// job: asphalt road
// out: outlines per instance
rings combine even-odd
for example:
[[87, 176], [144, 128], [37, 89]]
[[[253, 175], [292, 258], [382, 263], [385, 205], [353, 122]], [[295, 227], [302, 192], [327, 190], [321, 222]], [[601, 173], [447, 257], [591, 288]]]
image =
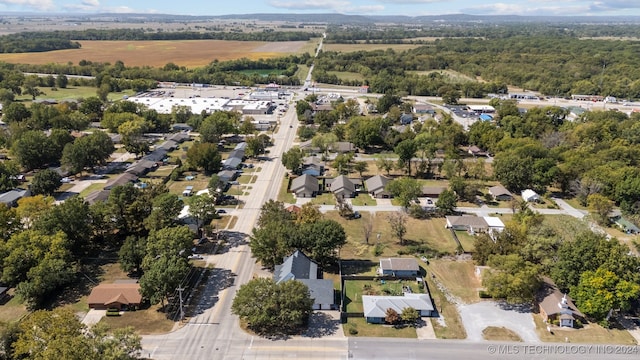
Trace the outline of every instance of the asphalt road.
[[[292, 146], [297, 126], [294, 111], [289, 111], [280, 119], [281, 124], [274, 136], [274, 145], [269, 150], [269, 158], [260, 162], [261, 171], [257, 173], [257, 181], [253, 183], [250, 196], [243, 197], [244, 205], [242, 211], [234, 211], [237, 221], [232, 231], [232, 241], [217, 255], [211, 256], [206, 260], [214, 265], [213, 275], [207, 279], [206, 290], [196, 307], [198, 314], [190, 319], [185, 326], [168, 334], [148, 336], [143, 337], [143, 354], [156, 359], [217, 359], [244, 358], [243, 354], [251, 344], [251, 337], [239, 329], [237, 316], [231, 314], [231, 306], [237, 287], [249, 281], [255, 273], [255, 264], [247, 244], [246, 238], [251, 232], [257, 220], [262, 204], [270, 199], [276, 199], [285, 170], [279, 159], [283, 152]], [[285, 350], [280, 350], [280, 354], [284, 354]]]

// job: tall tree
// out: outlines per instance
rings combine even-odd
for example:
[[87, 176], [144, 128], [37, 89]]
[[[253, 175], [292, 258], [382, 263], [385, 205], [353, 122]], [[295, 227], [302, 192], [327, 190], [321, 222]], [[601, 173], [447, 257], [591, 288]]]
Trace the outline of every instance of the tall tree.
[[406, 224], [408, 219], [406, 213], [401, 211], [397, 211], [389, 214], [387, 218], [389, 222], [393, 236], [399, 240], [400, 245], [404, 245], [404, 235], [406, 234], [407, 230]]
[[[309, 317], [312, 312], [313, 299], [311, 299], [307, 286], [296, 280], [286, 281], [276, 284], [273, 280], [265, 278], [256, 278], [241, 286], [238, 290], [232, 304], [232, 312], [240, 317], [253, 330], [261, 334], [295, 334], [308, 324]], [[257, 304], [256, 299], [261, 299]]]
[[422, 193], [422, 189], [420, 185], [416, 179], [408, 177], [403, 177], [401, 178], [392, 180], [386, 185], [385, 189], [391, 193], [400, 203], [400, 205], [406, 208], [410, 205], [411, 201], [418, 198], [418, 196]]
[[61, 186], [61, 180], [62, 178], [56, 171], [48, 169], [44, 169], [36, 173], [34, 177], [31, 185], [31, 189], [34, 194], [53, 195], [56, 190]]

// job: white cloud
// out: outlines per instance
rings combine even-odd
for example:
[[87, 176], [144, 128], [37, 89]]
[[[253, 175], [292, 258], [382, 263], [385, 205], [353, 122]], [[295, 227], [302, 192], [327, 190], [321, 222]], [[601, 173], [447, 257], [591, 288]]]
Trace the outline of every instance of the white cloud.
[[10, 5], [8, 6], [17, 5], [27, 7], [37, 10], [50, 10], [54, 8], [53, 0], [0, 0], [0, 4], [5, 5]]
[[96, 7], [100, 6], [99, 0], [83, 0], [82, 3], [84, 5], [91, 7]]
[[446, 0], [375, 0], [378, 2], [392, 4], [424, 4], [433, 3], [446, 2]]
[[523, 4], [492, 3], [494, 4], [489, 4], [461, 9], [459, 13], [477, 15], [511, 15], [534, 16], [538, 15], [561, 16], [570, 16], [578, 14], [583, 14], [588, 11], [588, 6], [572, 5], [574, 6], [528, 6]]

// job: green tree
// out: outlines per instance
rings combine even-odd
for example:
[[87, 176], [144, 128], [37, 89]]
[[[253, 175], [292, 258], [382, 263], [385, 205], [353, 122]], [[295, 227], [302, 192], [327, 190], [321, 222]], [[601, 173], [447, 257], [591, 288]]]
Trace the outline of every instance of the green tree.
[[37, 172], [34, 177], [31, 185], [31, 189], [34, 194], [53, 195], [56, 190], [61, 186], [61, 180], [62, 178], [55, 170], [46, 169]]
[[61, 162], [63, 167], [74, 173], [80, 173], [86, 168], [93, 168], [100, 165], [106, 165], [107, 161], [115, 150], [112, 140], [105, 132], [97, 131], [89, 135], [77, 139], [73, 144], [67, 144], [64, 148]]
[[388, 174], [386, 175], [390, 175], [390, 172], [394, 167], [393, 161], [391, 159], [384, 157], [378, 157], [376, 160], [376, 165], [379, 169], [383, 170]]
[[107, 216], [110, 218], [110, 224], [116, 228], [121, 236], [127, 236], [133, 234], [142, 234], [146, 232], [144, 221], [150, 214], [152, 210], [152, 204], [150, 200], [143, 191], [135, 187], [130, 182], [129, 184], [117, 186], [111, 189], [107, 202], [108, 212]]
[[315, 261], [325, 267], [336, 263], [337, 257], [337, 250], [341, 247], [346, 244], [346, 235], [344, 229], [341, 224], [333, 220], [328, 219], [299, 224], [298, 237], [290, 239], [288, 245], [291, 251], [296, 248], [303, 250], [307, 254]]
[[221, 156], [218, 151], [216, 144], [204, 142], [206, 143], [196, 143], [189, 147], [186, 154], [188, 163], [195, 168], [202, 168], [207, 173], [213, 173], [219, 171], [221, 164]]
[[146, 254], [142, 264], [145, 269], [151, 266], [157, 257], [162, 256], [167, 258], [178, 257], [186, 259], [191, 254], [191, 250], [193, 246], [193, 240], [194, 236], [188, 226], [178, 226], [165, 228], [152, 232], [147, 239], [146, 244]]
[[415, 308], [411, 307], [405, 307], [400, 315], [401, 318], [403, 322], [415, 325], [420, 318], [420, 314], [419, 313]]
[[16, 163], [12, 161], [2, 161], [0, 164], [0, 191], [4, 192], [10, 190], [14, 188], [18, 185], [17, 176], [20, 172], [18, 167]]
[[68, 84], [68, 80], [67, 76], [63, 74], [60, 74], [56, 76], [55, 83], [58, 88], [64, 89], [66, 88]]
[[22, 225], [18, 216], [15, 208], [10, 207], [3, 204], [0, 208], [0, 238], [3, 242], [7, 240], [15, 233], [22, 230]]
[[359, 161], [354, 163], [354, 170], [357, 171], [361, 179], [363, 177], [363, 173], [367, 171], [368, 169], [368, 163], [365, 161]]
[[224, 134], [229, 134], [236, 131], [239, 118], [239, 113], [222, 111], [217, 111], [205, 118], [199, 129], [201, 142], [217, 144]]
[[587, 201], [589, 208], [595, 212], [597, 221], [601, 225], [607, 225], [610, 223], [609, 214], [613, 210], [614, 206], [613, 202], [603, 195], [599, 194], [592, 194], [588, 196]]
[[3, 120], [7, 123], [17, 122], [21, 122], [28, 119], [31, 115], [30, 111], [27, 108], [23, 103], [19, 102], [12, 102], [7, 106], [3, 108]]
[[91, 215], [89, 207], [82, 197], [76, 195], [69, 198], [59, 205], [53, 206], [41, 213], [34, 221], [33, 228], [47, 234], [52, 235], [59, 231], [63, 232], [67, 237], [69, 244], [69, 248], [76, 259], [83, 258], [91, 249], [92, 245], [97, 245], [92, 242], [93, 227]]
[[151, 125], [143, 118], [136, 115], [135, 119], [124, 122], [118, 126], [118, 133], [122, 135], [122, 142], [128, 152], [135, 154], [142, 154], [149, 151], [149, 142], [142, 136], [150, 129]]
[[41, 168], [53, 161], [59, 160], [54, 158], [53, 159], [54, 147], [50, 140], [42, 131], [35, 130], [23, 133], [20, 138], [13, 143], [11, 151], [16, 157], [17, 162], [26, 170], [31, 170]]
[[585, 314], [598, 321], [604, 320], [610, 310], [619, 310], [624, 311], [629, 310], [633, 301], [635, 301], [640, 294], [640, 285], [632, 282], [620, 279], [615, 273], [604, 268], [599, 268], [595, 271], [586, 271], [581, 274], [579, 284], [574, 288], [572, 288], [571, 293], [579, 309]]
[[[248, 324], [249, 328], [261, 334], [295, 334], [308, 324], [309, 317], [312, 312], [313, 299], [311, 299], [307, 286], [296, 280], [285, 281], [278, 284], [268, 278], [256, 278], [241, 286], [238, 290], [232, 304], [232, 312], [237, 315]], [[257, 303], [256, 299], [261, 299]]]
[[533, 301], [541, 283], [539, 269], [536, 265], [526, 262], [518, 254], [511, 254], [509, 255], [492, 255], [489, 257], [488, 264], [492, 268], [483, 276], [483, 284], [486, 288], [488, 293], [494, 298], [503, 298], [510, 303], [525, 303]]
[[144, 274], [140, 279], [141, 293], [145, 298], [149, 299], [151, 303], [155, 304], [160, 303], [163, 307], [169, 296], [174, 293], [176, 288], [180, 286], [181, 282], [189, 272], [191, 267], [186, 259], [182, 257], [173, 256], [169, 257], [161, 255], [144, 267]]
[[289, 227], [287, 223], [273, 222], [269, 222], [264, 225], [253, 229], [249, 245], [251, 249], [252, 254], [264, 267], [272, 269], [276, 265], [281, 263], [284, 257], [290, 254], [291, 249], [289, 244], [291, 240], [297, 238], [297, 230], [291, 221]]
[[298, 146], [294, 146], [287, 151], [282, 154], [281, 161], [284, 166], [290, 171], [296, 174], [302, 164], [304, 156], [303, 152]]
[[158, 195], [153, 200], [152, 210], [148, 217], [144, 220], [145, 226], [149, 231], [157, 230], [174, 225], [177, 221], [179, 215], [184, 206], [183, 202], [178, 195], [166, 192]]
[[26, 77], [25, 76], [24, 84], [23, 82], [24, 89], [23, 93], [28, 94], [32, 97], [32, 100], [35, 100], [37, 96], [44, 94], [38, 87], [40, 85], [40, 81], [38, 76], [36, 75], [30, 75]]
[[386, 185], [385, 189], [393, 195], [400, 203], [404, 208], [408, 208], [411, 202], [415, 199], [422, 193], [422, 189], [419, 183], [416, 179], [408, 177], [402, 177], [404, 178], [395, 179], [391, 181]]
[[126, 272], [136, 274], [141, 272], [143, 260], [146, 254], [146, 239], [144, 238], [131, 235], [126, 238], [118, 253], [118, 256], [121, 269]]
[[202, 225], [210, 223], [215, 217], [216, 212], [214, 199], [210, 195], [206, 194], [199, 195], [193, 196], [188, 200], [189, 210], [189, 214], [197, 221], [198, 227], [201, 227]]
[[247, 155], [251, 157], [257, 157], [265, 151], [265, 144], [263, 140], [260, 136], [252, 136], [250, 137], [246, 137], [245, 140], [247, 144]]
[[453, 191], [449, 190], [444, 190], [439, 196], [435, 204], [437, 208], [441, 211], [446, 214], [450, 214], [454, 212], [457, 206], [457, 196]]

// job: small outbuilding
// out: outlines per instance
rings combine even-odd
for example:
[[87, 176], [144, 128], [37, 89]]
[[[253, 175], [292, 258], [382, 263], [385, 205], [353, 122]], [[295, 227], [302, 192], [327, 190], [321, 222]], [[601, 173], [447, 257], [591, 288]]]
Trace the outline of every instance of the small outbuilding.
[[418, 264], [415, 258], [384, 258], [379, 260], [379, 273], [383, 275], [387, 275], [392, 276], [399, 278], [414, 278], [420, 276], [420, 269]]
[[542, 199], [541, 198], [536, 192], [530, 189], [526, 189], [521, 192], [521, 194], [522, 198], [527, 202], [538, 202]]

